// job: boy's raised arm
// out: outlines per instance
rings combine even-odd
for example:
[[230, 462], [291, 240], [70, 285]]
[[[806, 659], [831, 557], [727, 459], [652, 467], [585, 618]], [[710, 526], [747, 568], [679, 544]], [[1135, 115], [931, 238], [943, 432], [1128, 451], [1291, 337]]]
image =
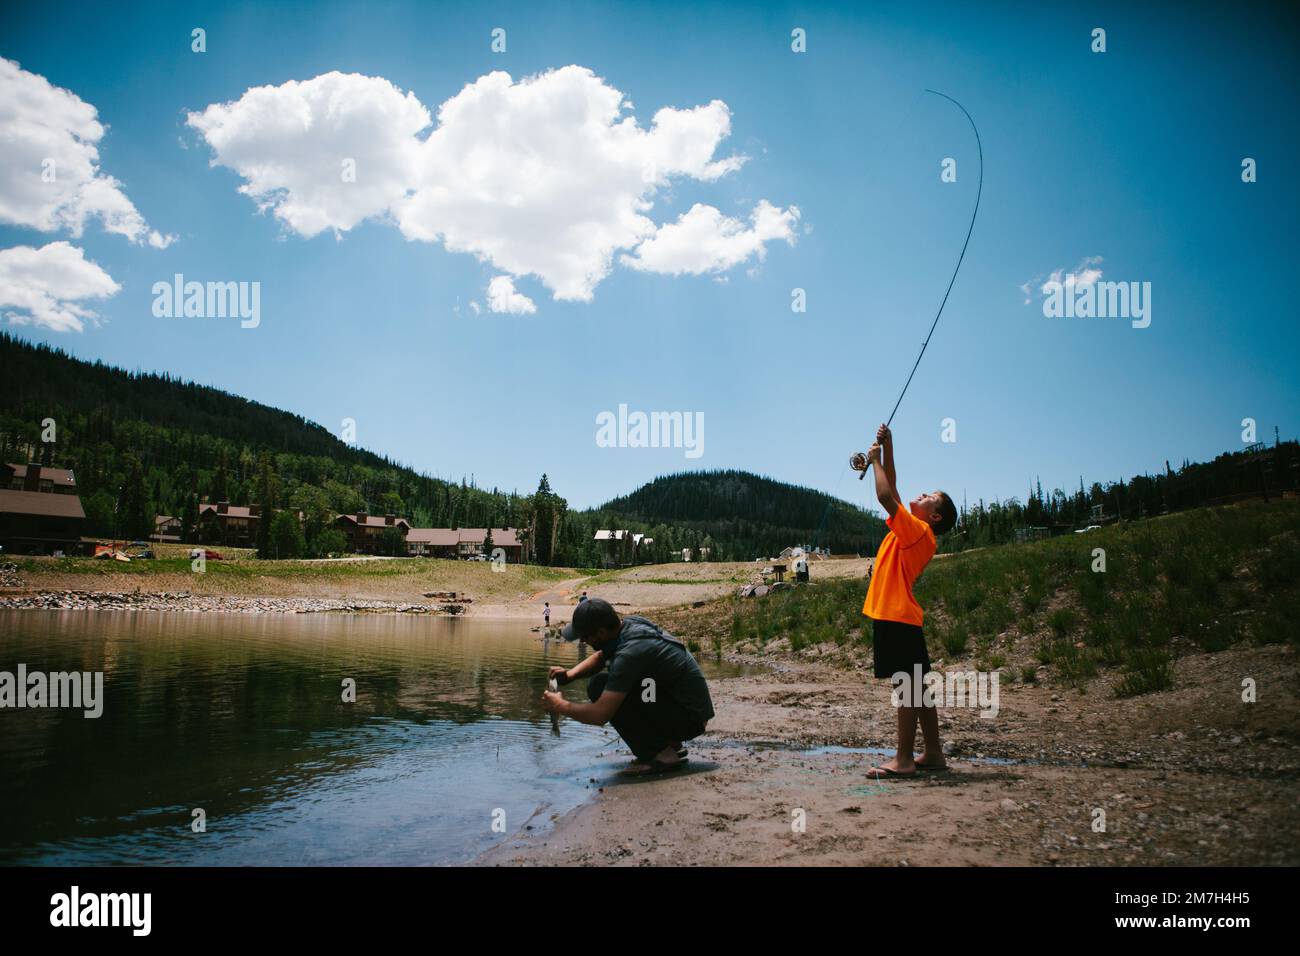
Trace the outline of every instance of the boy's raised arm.
[[882, 459], [883, 469], [888, 480], [891, 493], [895, 501], [901, 505], [901, 498], [898, 494], [892, 442], [892, 433], [887, 425], [882, 424], [877, 431], [877, 443], [882, 447]]
[[878, 500], [890, 518], [894, 516], [901, 504], [881, 463], [881, 447], [879, 443], [874, 443], [867, 453], [867, 461], [876, 465], [873, 472]]

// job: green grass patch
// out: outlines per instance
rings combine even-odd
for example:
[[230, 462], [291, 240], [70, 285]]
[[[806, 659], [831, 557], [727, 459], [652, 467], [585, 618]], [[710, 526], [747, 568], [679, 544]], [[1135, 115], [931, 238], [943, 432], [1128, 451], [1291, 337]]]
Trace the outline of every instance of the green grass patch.
[[[1202, 509], [1033, 542], [1000, 546], [946, 556], [932, 562], [916, 584], [915, 595], [926, 612], [927, 638], [952, 659], [974, 651], [985, 662], [997, 656], [1030, 657], [1051, 667], [1050, 677], [1082, 688], [1102, 666], [1124, 668], [1123, 693], [1127, 696], [1170, 687], [1174, 647], [1220, 652], [1245, 640], [1261, 643], [1300, 642], [1300, 510], [1300, 501], [1289, 499]], [[868, 583], [860, 579], [836, 579], [735, 602], [729, 640], [750, 636], [763, 642], [784, 636], [800, 647], [829, 640], [844, 644], [856, 629], [863, 644], [870, 642], [870, 622], [859, 614]], [[1092, 571], [1097, 547], [1105, 551], [1105, 571]], [[1032, 664], [1020, 664], [1022, 680], [1038, 679]]]

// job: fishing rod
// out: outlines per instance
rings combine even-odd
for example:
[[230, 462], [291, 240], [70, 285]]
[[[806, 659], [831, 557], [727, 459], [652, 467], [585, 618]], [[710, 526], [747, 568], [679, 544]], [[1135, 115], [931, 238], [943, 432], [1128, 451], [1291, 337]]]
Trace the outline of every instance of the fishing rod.
[[[966, 237], [955, 267], [940, 305], [913, 367], [887, 420], [886, 427], [890, 425], [904, 397], [934, 333], [952, 289], [966, 253], [976, 220], [982, 195], [983, 165], [982, 142], [973, 119], [968, 111], [955, 99], [939, 91], [927, 88], [925, 92], [940, 96], [956, 105], [968, 119], [976, 138], [979, 160], [979, 176], [976, 199]], [[850, 467], [860, 472], [859, 480], [865, 478], [867, 467], [866, 456], [859, 452], [850, 457]]]
[[[925, 92], [939, 96], [951, 102], [961, 110], [970, 124], [976, 139], [979, 158], [979, 175], [976, 200], [962, 249], [942, 300], [914, 365], [886, 422], [886, 428], [890, 425], [912, 380], [937, 326], [962, 264], [972, 235], [982, 195], [983, 173], [982, 142], [976, 125], [970, 114], [960, 102], [942, 92], [927, 88]], [[859, 451], [850, 457], [850, 468], [859, 472], [859, 480], [864, 479], [867, 471], [866, 456]], [[833, 496], [827, 502], [813, 539], [813, 548], [817, 546], [834, 502]]]
[[[550, 717], [553, 734], [558, 735], [560, 730], [560, 720], [558, 712], [551, 712]], [[558, 692], [559, 688], [558, 682], [555, 677], [550, 677], [548, 681], [548, 690], [551, 692]]]

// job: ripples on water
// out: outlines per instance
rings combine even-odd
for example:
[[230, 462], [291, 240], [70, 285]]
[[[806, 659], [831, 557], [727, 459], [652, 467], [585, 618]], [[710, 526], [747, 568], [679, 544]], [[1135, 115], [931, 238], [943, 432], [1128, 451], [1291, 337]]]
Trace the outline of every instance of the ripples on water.
[[[99, 719], [85, 719], [80, 710], [0, 709], [0, 862], [26, 864], [433, 864], [463, 861], [505, 838], [491, 829], [494, 810], [504, 810], [507, 835], [581, 803], [594, 767], [615, 757], [613, 732], [565, 720], [557, 738], [539, 702], [548, 666], [577, 663], [576, 645], [543, 641], [523, 623], [386, 615], [251, 615], [0, 611], [0, 671], [104, 671], [104, 712]], [[206, 811], [207, 833], [191, 833], [191, 810]], [[357, 703], [342, 703], [343, 678], [356, 680]], [[586, 699], [581, 681], [563, 690], [572, 700]]]

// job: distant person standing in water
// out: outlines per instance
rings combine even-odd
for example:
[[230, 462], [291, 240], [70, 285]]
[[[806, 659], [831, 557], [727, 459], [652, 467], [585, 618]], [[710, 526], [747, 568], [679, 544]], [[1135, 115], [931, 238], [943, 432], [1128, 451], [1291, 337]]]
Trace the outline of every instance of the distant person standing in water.
[[544, 613], [544, 625], [549, 627], [550, 621], [550, 611], [549, 602], [545, 602]]
[[588, 600], [588, 596], [586, 591], [584, 591], [579, 599], [578, 603], [580, 604]]

